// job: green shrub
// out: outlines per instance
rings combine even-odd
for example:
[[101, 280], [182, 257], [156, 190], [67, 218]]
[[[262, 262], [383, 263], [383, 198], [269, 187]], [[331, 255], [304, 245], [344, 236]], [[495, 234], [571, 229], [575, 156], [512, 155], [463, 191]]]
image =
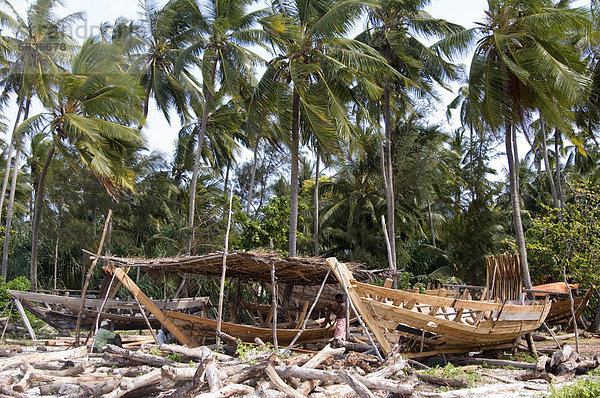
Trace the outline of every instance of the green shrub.
[[588, 379], [580, 380], [573, 384], [559, 389], [557, 389], [553, 386], [551, 390], [551, 394], [548, 398], [595, 398], [600, 396], [600, 379]]

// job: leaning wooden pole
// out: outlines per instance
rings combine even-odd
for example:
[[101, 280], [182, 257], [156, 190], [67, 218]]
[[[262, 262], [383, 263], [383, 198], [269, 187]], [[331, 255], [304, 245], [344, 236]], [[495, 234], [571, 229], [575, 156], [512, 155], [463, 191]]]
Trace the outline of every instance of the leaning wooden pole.
[[229, 198], [229, 205], [227, 226], [226, 230], [224, 248], [222, 268], [219, 297], [218, 308], [218, 314], [216, 332], [216, 340], [218, 344], [220, 341], [221, 328], [223, 311], [223, 301], [226, 272], [227, 267], [226, 266], [228, 250], [228, 244], [230, 228], [232, 212], [233, 184], [232, 182], [231, 186]]
[[574, 326], [575, 336], [576, 347], [576, 351], [579, 355], [579, 348], [578, 331], [577, 320], [575, 315], [574, 302], [572, 291], [568, 283], [566, 275], [566, 268], [567, 267], [563, 266], [563, 276], [567, 291], [568, 291], [569, 295], [571, 309], [572, 321]]
[[385, 220], [385, 216], [383, 214], [381, 218], [383, 231], [385, 239], [387, 250], [388, 257], [389, 267], [392, 272], [393, 288], [397, 288], [397, 276], [396, 267], [394, 263], [392, 250], [390, 241]]
[[107, 291], [107, 292], [101, 305], [98, 311], [94, 324], [94, 328], [90, 330], [85, 340], [84, 345], [88, 342], [90, 337], [93, 329], [94, 334], [94, 338], [92, 342], [92, 345], [90, 349], [90, 353], [93, 352], [93, 349], [96, 339], [97, 332], [99, 328], [99, 323], [100, 317], [103, 311], [107, 301], [109, 297], [109, 293], [116, 276], [113, 272]]
[[312, 313], [318, 302], [322, 292], [331, 272], [331, 269], [328, 269], [327, 273], [314, 300], [312, 305], [309, 310], [303, 322], [302, 326], [288, 346], [283, 354], [284, 358], [288, 354], [295, 343], [304, 331]]
[[275, 263], [273, 260], [271, 263], [271, 271], [272, 293], [272, 311], [273, 313], [272, 326], [273, 342], [275, 351], [279, 350], [278, 349], [277, 328], [277, 295], [278, 297], [277, 288], [277, 283], [275, 273]]
[[86, 276], [84, 284], [82, 288], [81, 298], [81, 302], [77, 317], [76, 327], [75, 334], [75, 347], [79, 346], [80, 335], [81, 318], [85, 303], [87, 289], [94, 269], [101, 255], [105, 239], [112, 214], [112, 210], [110, 208], [105, 222], [103, 231], [96, 256], [95, 256]]

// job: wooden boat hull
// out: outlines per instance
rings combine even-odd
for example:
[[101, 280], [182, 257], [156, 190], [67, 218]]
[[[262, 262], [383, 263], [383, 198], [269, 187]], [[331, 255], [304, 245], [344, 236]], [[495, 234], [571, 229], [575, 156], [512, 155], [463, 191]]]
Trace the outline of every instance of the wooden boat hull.
[[[212, 319], [182, 313], [173, 311], [166, 312], [166, 318], [171, 320], [182, 330], [191, 337], [190, 347], [195, 347], [200, 345], [215, 337], [217, 321]], [[225, 333], [244, 342], [249, 342], [253, 343], [255, 338], [258, 337], [265, 342], [273, 342], [273, 329], [261, 327], [223, 322], [221, 324], [221, 330]], [[304, 343], [325, 342], [333, 337], [335, 326], [331, 326], [327, 328], [308, 328], [303, 331], [297, 343]], [[287, 329], [277, 328], [277, 340], [280, 345], [288, 345], [294, 338], [300, 329]]]
[[[7, 290], [12, 297], [21, 301], [25, 308], [51, 326], [61, 331], [75, 331], [77, 316], [81, 302], [79, 297], [60, 296], [56, 295], [30, 292]], [[139, 304], [134, 300], [122, 300], [110, 299], [105, 302], [102, 318], [112, 321], [114, 330], [143, 330], [148, 328], [145, 319], [139, 312]], [[160, 308], [166, 310], [191, 310], [204, 308], [208, 301], [205, 297], [199, 298], [185, 298], [167, 301], [155, 299], [154, 303]], [[100, 307], [104, 301], [103, 299], [86, 299], [85, 305], [82, 315], [82, 329], [88, 329], [93, 327]], [[153, 328], [160, 328], [161, 324], [154, 316], [150, 315], [148, 319]]]
[[360, 283], [354, 280], [350, 271], [334, 259], [329, 259], [330, 266], [340, 282], [345, 285], [352, 303], [368, 325], [386, 353], [390, 350], [392, 345], [401, 342], [408, 351], [451, 350], [463, 349], [467, 351], [476, 351], [479, 347], [501, 345], [513, 342], [516, 338], [539, 328], [550, 311], [550, 301], [522, 303], [510, 301], [479, 301], [414, 293]]

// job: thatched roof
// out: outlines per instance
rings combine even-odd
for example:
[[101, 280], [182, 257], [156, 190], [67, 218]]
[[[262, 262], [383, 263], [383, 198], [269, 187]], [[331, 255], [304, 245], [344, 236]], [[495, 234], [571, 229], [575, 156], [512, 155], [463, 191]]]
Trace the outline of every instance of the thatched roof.
[[[231, 278], [238, 278], [244, 280], [271, 283], [271, 268], [274, 263], [276, 279], [280, 283], [291, 283], [297, 285], [313, 285], [322, 283], [329, 268], [324, 257], [303, 257], [283, 258], [273, 252], [259, 251], [236, 251], [228, 253], [227, 259], [227, 270], [226, 277]], [[183, 256], [172, 258], [145, 259], [133, 258], [101, 257], [104, 259], [113, 262], [118, 266], [127, 266], [140, 267], [154, 277], [168, 276], [183, 273], [213, 276], [220, 276], [222, 271], [223, 253], [220, 252], [197, 256]], [[347, 264], [357, 280], [366, 281], [373, 279], [373, 272], [359, 269], [359, 264], [353, 263]], [[332, 272], [328, 279], [328, 283], [338, 283]]]

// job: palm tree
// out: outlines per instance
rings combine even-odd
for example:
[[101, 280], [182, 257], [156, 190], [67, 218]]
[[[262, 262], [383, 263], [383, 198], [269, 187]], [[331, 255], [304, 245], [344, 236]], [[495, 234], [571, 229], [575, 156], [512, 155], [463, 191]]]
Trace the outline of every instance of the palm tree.
[[135, 77], [122, 72], [118, 69], [119, 55], [114, 53], [114, 47], [91, 40], [86, 41], [79, 52], [74, 58], [69, 71], [54, 76], [55, 83], [47, 96], [42, 97], [46, 111], [24, 121], [17, 130], [18, 135], [42, 131], [51, 136], [52, 142], [40, 171], [35, 200], [34, 209], [30, 276], [33, 290], [37, 288], [37, 263], [39, 228], [44, 197], [45, 183], [50, 163], [57, 149], [66, 158], [77, 157], [88, 167], [111, 196], [116, 197], [119, 187], [132, 188], [133, 173], [123, 165], [123, 156], [137, 148], [142, 141], [139, 130], [128, 126], [137, 125], [142, 121], [143, 90], [137, 83]]
[[[545, 120], [565, 130], [570, 129], [567, 112], [579, 100], [585, 97], [588, 82], [579, 49], [571, 43], [572, 33], [584, 31], [591, 25], [588, 17], [580, 10], [568, 8], [568, 2], [555, 3], [550, 0], [488, 0], [488, 9], [485, 20], [477, 27], [459, 37], [452, 37], [438, 47], [447, 54], [453, 54], [456, 49], [465, 49], [472, 40], [477, 40], [469, 74], [469, 99], [487, 125], [494, 130], [503, 128], [508, 162], [512, 213], [518, 250], [520, 256], [524, 285], [531, 289], [531, 283], [522, 223], [518, 176], [517, 125], [525, 130], [525, 120], [537, 110]], [[449, 49], [450, 44], [454, 45], [454, 51]]]
[[[68, 59], [73, 48], [73, 41], [67, 32], [72, 24], [83, 17], [81, 13], [74, 13], [58, 19], [54, 14], [54, 10], [61, 2], [57, 0], [38, 0], [30, 6], [25, 17], [19, 15], [9, 1], [4, 2], [11, 12], [0, 11], [0, 24], [13, 32], [14, 37], [3, 37], [2, 46], [6, 45], [9, 50], [9, 60], [0, 71], [2, 90], [0, 101], [6, 102], [13, 93], [17, 95], [17, 114], [11, 140], [8, 149], [5, 173], [0, 194], [0, 213], [1, 213], [8, 183], [13, 148], [16, 147], [11, 184], [7, 209], [5, 236], [4, 244], [6, 248], [9, 241], [12, 212], [21, 154], [21, 138], [16, 132], [19, 122], [28, 118], [32, 96], [36, 95], [42, 100], [47, 97], [49, 88], [47, 76], [58, 73], [63, 65]], [[6, 277], [8, 253], [3, 251], [2, 276]]]
[[[381, 103], [385, 129], [385, 156], [383, 160], [387, 208], [387, 226], [392, 255], [392, 265], [396, 268], [395, 196], [392, 151], [393, 146], [392, 133], [398, 121], [393, 119], [393, 112], [402, 115], [411, 102], [409, 95], [410, 90], [419, 94], [431, 94], [435, 82], [444, 85], [444, 81], [457, 78], [457, 68], [443, 59], [435, 50], [424, 45], [418, 38], [442, 38], [464, 30], [460, 26], [441, 19], [433, 18], [422, 9], [429, 4], [431, 0], [378, 0], [369, 5], [368, 21], [369, 25], [367, 30], [358, 36], [359, 40], [363, 41], [379, 51], [389, 64], [398, 71], [400, 78], [394, 81], [385, 77], [381, 83], [385, 87]], [[396, 102], [398, 107], [393, 107]]]
[[[195, 101], [192, 105], [200, 120], [197, 124], [197, 147], [190, 187], [188, 221], [186, 226], [191, 232], [186, 248], [186, 254], [191, 253], [194, 236], [194, 220], [196, 205], [196, 191], [200, 162], [203, 151], [203, 146], [210, 115], [219, 105], [213, 100], [225, 93], [237, 101], [241, 87], [251, 75], [253, 65], [259, 61], [259, 57], [244, 47], [261, 43], [264, 36], [262, 31], [254, 28], [255, 22], [265, 14], [265, 10], [248, 11], [251, 0], [212, 0], [202, 5], [195, 1], [180, 0], [175, 2], [178, 6], [178, 13], [182, 15], [190, 22], [195, 42], [184, 50], [178, 60], [178, 69], [190, 64], [196, 64], [202, 68], [202, 88], [204, 101]], [[198, 60], [200, 53], [202, 58]]]
[[381, 95], [381, 89], [374, 81], [373, 75], [393, 74], [381, 56], [363, 43], [343, 37], [352, 27], [351, 22], [361, 14], [362, 6], [355, 1], [347, 0], [337, 2], [332, 0], [307, 1], [273, 1], [273, 10], [277, 14], [262, 21], [277, 55], [271, 60], [253, 96], [253, 102], [249, 112], [250, 124], [270, 110], [278, 119], [281, 130], [285, 134], [291, 157], [290, 202], [289, 256], [295, 256], [298, 212], [298, 189], [299, 151], [301, 140], [305, 143], [312, 141], [311, 134], [318, 144], [320, 152], [336, 152], [339, 141], [351, 137], [354, 126], [348, 121], [346, 104], [353, 99], [348, 88], [355, 83], [361, 84], [365, 93], [372, 99]]

